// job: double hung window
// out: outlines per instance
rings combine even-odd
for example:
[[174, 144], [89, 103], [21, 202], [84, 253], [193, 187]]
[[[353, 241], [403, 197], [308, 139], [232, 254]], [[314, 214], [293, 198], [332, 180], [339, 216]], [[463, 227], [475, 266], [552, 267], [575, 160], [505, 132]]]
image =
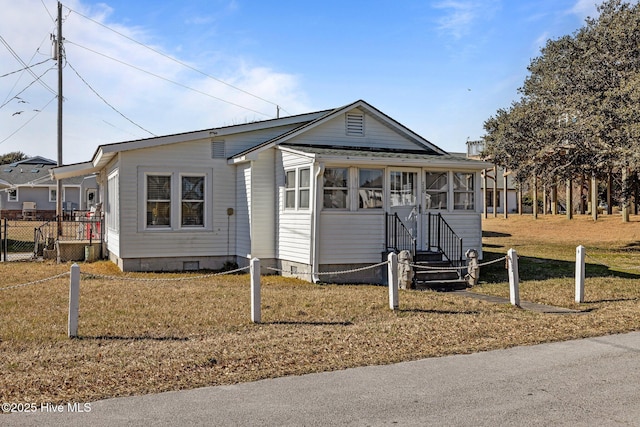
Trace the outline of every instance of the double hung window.
[[163, 174], [147, 173], [145, 180], [145, 192], [146, 196], [145, 205], [145, 228], [157, 229], [205, 227], [206, 175], [200, 174], [191, 174], [167, 173]]
[[289, 170], [285, 172], [285, 186], [284, 190], [285, 202], [285, 208], [290, 209], [308, 209], [310, 206], [310, 197], [311, 179], [310, 168], [302, 168], [300, 169]]

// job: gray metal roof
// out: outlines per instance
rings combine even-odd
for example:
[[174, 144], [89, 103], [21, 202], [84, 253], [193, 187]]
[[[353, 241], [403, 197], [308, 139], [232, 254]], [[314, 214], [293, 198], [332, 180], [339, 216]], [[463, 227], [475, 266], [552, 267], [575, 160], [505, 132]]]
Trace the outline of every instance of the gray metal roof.
[[282, 147], [313, 155], [319, 158], [340, 158], [357, 160], [358, 159], [367, 160], [372, 159], [389, 160], [391, 164], [392, 160], [405, 161], [413, 161], [421, 163], [448, 163], [446, 164], [454, 163], [466, 167], [470, 167], [476, 169], [483, 169], [488, 166], [486, 163], [457, 154], [437, 154], [432, 151], [408, 150], [361, 149], [321, 146], [300, 145], [292, 144], [281, 144]]
[[[49, 169], [56, 166], [56, 162], [39, 156], [12, 163], [0, 165], [0, 187], [17, 186], [49, 186], [56, 185], [56, 181], [51, 179], [49, 173]], [[63, 185], [80, 185], [84, 177], [80, 176], [63, 180]]]

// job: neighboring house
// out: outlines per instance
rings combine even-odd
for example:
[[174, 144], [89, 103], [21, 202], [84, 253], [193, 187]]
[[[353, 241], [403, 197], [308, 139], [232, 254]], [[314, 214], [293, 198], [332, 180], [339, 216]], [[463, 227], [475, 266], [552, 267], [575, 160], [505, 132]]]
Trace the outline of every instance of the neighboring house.
[[[279, 269], [284, 274], [318, 281], [318, 272], [340, 271], [374, 264], [386, 259], [385, 225], [387, 213], [397, 213], [416, 234], [418, 248], [426, 246], [427, 212], [441, 213], [454, 230], [462, 237], [465, 249], [474, 248], [481, 252], [481, 172], [489, 164], [449, 154], [364, 101], [358, 101], [341, 108], [264, 121], [99, 146], [91, 161], [51, 169], [54, 177], [66, 179], [78, 175], [97, 173], [105, 217], [105, 254], [124, 271], [219, 269], [228, 261], [245, 267], [254, 256], [264, 265]], [[322, 280], [345, 282], [382, 282], [382, 268]]]
[[[38, 156], [8, 164], [0, 165], [0, 214], [2, 218], [23, 219], [23, 207], [35, 205], [35, 211], [29, 217], [33, 219], [40, 219], [45, 220], [54, 219], [56, 215], [57, 182], [51, 179], [49, 169], [57, 165], [55, 161]], [[88, 209], [97, 202], [98, 190], [95, 176], [77, 176], [63, 180], [63, 209], [67, 212], [80, 209]]]

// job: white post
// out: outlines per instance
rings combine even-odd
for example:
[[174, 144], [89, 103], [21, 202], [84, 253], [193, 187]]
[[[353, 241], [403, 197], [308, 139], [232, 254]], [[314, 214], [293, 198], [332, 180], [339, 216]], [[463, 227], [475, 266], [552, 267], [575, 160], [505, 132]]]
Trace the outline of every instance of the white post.
[[260, 278], [260, 260], [256, 258], [252, 258], [250, 262], [251, 290], [251, 321], [254, 323], [261, 323], [261, 301]]
[[389, 301], [390, 309], [393, 310], [398, 309], [398, 258], [396, 253], [390, 252], [388, 256], [388, 275], [389, 297]]
[[68, 321], [68, 337], [71, 338], [77, 337], [78, 333], [79, 302], [80, 271], [80, 268], [78, 264], [75, 263], [71, 266], [70, 273], [69, 308]]
[[581, 245], [576, 248], [576, 257], [575, 280], [575, 302], [581, 303], [584, 302], [584, 295], [585, 273], [585, 255], [586, 255], [584, 246]]
[[519, 285], [518, 263], [517, 252], [513, 249], [509, 249], [507, 256], [508, 258], [508, 272], [510, 288], [510, 301], [512, 305], [520, 306]]

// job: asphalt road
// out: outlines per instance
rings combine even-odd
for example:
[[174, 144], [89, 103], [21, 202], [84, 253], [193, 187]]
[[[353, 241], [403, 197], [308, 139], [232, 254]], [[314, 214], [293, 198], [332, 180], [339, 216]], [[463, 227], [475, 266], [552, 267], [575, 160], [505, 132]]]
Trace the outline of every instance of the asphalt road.
[[416, 426], [439, 426], [640, 426], [640, 332], [456, 356], [428, 359], [385, 366], [366, 367], [334, 372], [282, 378], [235, 385], [106, 400], [62, 408], [37, 408], [36, 413], [0, 415], [0, 424], [10, 426], [111, 426], [124, 425], [147, 426], [194, 426], [198, 425], [247, 426], [316, 426], [339, 425], [374, 426], [389, 425]]

